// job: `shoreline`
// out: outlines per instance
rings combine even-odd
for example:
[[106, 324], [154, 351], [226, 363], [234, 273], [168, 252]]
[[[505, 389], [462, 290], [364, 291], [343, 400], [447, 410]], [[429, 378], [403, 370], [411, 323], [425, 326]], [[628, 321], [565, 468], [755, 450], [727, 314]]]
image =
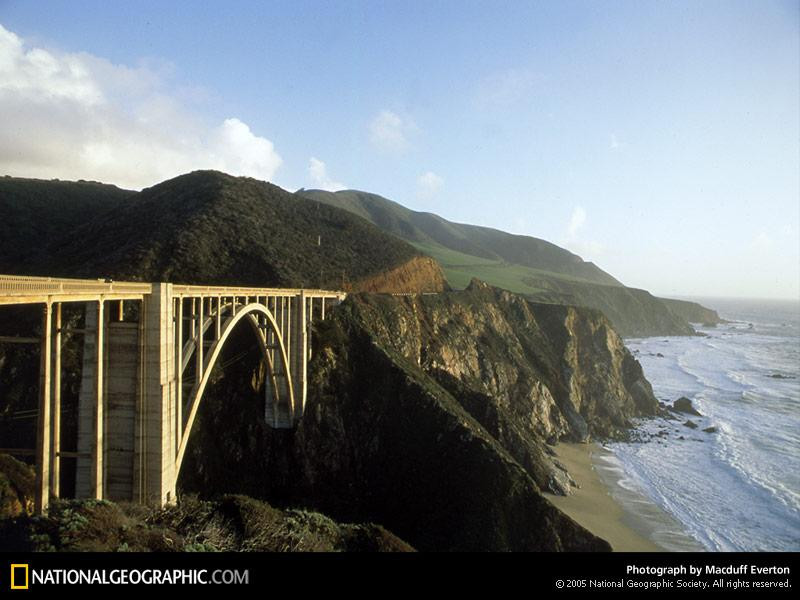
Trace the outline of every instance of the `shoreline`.
[[673, 517], [639, 494], [621, 485], [625, 474], [614, 464], [613, 453], [596, 443], [562, 443], [554, 447], [557, 457], [580, 487], [573, 490], [570, 496], [545, 495], [551, 503], [589, 531], [609, 542], [615, 552], [706, 551], [702, 546], [683, 532], [683, 528]]

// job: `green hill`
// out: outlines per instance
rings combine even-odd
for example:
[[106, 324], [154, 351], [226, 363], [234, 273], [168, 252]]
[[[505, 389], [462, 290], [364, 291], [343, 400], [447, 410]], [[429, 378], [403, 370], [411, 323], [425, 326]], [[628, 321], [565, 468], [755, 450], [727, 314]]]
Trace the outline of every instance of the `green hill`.
[[447, 250], [482, 259], [478, 264], [485, 264], [504, 265], [508, 263], [597, 283], [612, 285], [623, 285], [591, 262], [586, 262], [576, 255], [547, 241], [527, 236], [517, 235], [485, 227], [450, 222], [435, 214], [413, 211], [395, 202], [374, 194], [352, 190], [332, 193], [318, 190], [302, 190], [297, 194], [334, 206], [342, 208], [369, 220], [385, 231], [407, 240], [432, 255], [437, 252], [443, 260], [448, 258]]
[[74, 196], [53, 194], [62, 188], [45, 181], [11, 179], [0, 210], [0, 220], [9, 230], [20, 229], [13, 248], [0, 251], [0, 272], [47, 275], [208, 284], [345, 287], [423, 257], [420, 251], [360, 218], [332, 207], [300, 198], [272, 184], [212, 171], [198, 171], [163, 182], [140, 192], [124, 192], [111, 187], [82, 184], [67, 186]]
[[[692, 335], [694, 331], [686, 318], [690, 307], [682, 306], [682, 310], [670, 310], [663, 301], [646, 291], [627, 287], [592, 263], [584, 261], [578, 256], [547, 241], [527, 236], [515, 235], [489, 228], [450, 222], [434, 214], [413, 211], [378, 195], [352, 190], [329, 192], [318, 190], [300, 190], [296, 194], [344, 209], [369, 220], [385, 231], [407, 241], [442, 265], [450, 285], [457, 289], [465, 288], [472, 278], [476, 277], [490, 284], [523, 294], [539, 302], [585, 306], [601, 310], [607, 315], [619, 333], [626, 336], [671, 335]], [[695, 311], [708, 311], [696, 304]]]

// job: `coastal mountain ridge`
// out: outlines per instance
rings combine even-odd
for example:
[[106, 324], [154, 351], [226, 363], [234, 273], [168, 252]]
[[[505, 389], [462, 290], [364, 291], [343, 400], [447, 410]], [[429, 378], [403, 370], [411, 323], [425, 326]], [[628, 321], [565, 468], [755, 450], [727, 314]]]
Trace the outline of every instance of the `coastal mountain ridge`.
[[517, 235], [486, 227], [454, 223], [432, 213], [414, 211], [379, 195], [355, 190], [334, 191], [298, 190], [297, 195], [346, 210], [367, 219], [385, 231], [407, 241], [442, 265], [449, 282], [454, 288], [464, 288], [474, 276], [502, 288], [525, 295], [538, 302], [585, 306], [603, 311], [621, 334], [627, 337], [641, 337], [655, 335], [694, 335], [690, 322], [715, 323], [721, 322], [715, 312], [696, 303], [671, 301], [655, 297], [645, 290], [627, 287], [591, 262], [584, 261], [578, 256], [545, 240], [529, 236]]

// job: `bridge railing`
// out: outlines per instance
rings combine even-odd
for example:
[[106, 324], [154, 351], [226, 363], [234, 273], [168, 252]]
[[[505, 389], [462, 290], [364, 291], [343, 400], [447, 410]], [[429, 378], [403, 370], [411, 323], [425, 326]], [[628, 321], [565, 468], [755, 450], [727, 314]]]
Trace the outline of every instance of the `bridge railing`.
[[28, 276], [0, 275], [0, 293], [7, 295], [44, 294], [93, 293], [103, 294], [108, 293], [151, 293], [152, 285], [148, 283], [130, 282], [115, 282], [101, 279], [91, 280]]
[[174, 284], [172, 290], [173, 296], [192, 296], [197, 295], [220, 296], [250, 296], [254, 297], [263, 296], [297, 296], [303, 293], [308, 296], [331, 298], [342, 298], [346, 295], [344, 291], [303, 288], [265, 288], [221, 286], [207, 286]]
[[[138, 297], [152, 293], [152, 284], [144, 282], [122, 282], [100, 279], [80, 279], [11, 275], [0, 275], [0, 304], [4, 303], [3, 298], [14, 303], [28, 297], [32, 303], [48, 297], [65, 297], [74, 296], [82, 299], [88, 296], [107, 296], [111, 298]], [[278, 296], [297, 296], [301, 294], [318, 298], [343, 298], [347, 295], [344, 291], [298, 288], [263, 288], [232, 286], [210, 286], [174, 284], [172, 288], [173, 296]]]

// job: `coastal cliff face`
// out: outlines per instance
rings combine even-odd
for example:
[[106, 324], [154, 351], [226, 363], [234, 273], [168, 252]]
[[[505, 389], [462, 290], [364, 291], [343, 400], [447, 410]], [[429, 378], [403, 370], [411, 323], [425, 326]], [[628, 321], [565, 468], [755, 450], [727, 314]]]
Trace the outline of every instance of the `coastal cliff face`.
[[[465, 291], [431, 295], [402, 296], [354, 294], [315, 327], [309, 376], [309, 397], [302, 420], [294, 431], [272, 430], [263, 424], [259, 374], [221, 373], [201, 408], [181, 476], [181, 490], [200, 492], [217, 489], [257, 496], [288, 506], [307, 506], [345, 522], [378, 522], [419, 550], [606, 550], [610, 547], [554, 508], [541, 492], [569, 493], [571, 479], [549, 446], [561, 439], [577, 440], [618, 434], [631, 417], [655, 413], [658, 405], [637, 363], [600, 312], [534, 303], [476, 281]], [[244, 361], [233, 369], [253, 369]], [[224, 380], [238, 388], [233, 395]]]
[[394, 268], [359, 281], [353, 286], [354, 291], [363, 292], [396, 293], [437, 293], [450, 289], [440, 264], [430, 257], [417, 256]]
[[628, 351], [606, 318], [598, 311], [573, 307], [531, 303], [520, 296], [475, 281], [463, 292], [432, 296], [394, 297], [363, 295], [354, 300], [354, 311], [379, 343], [401, 354], [456, 395], [466, 392], [482, 396], [496, 407], [521, 421], [530, 435], [553, 442], [559, 440], [584, 441], [591, 437], [615, 437], [628, 427], [630, 417], [656, 414], [658, 405], [638, 363]]
[[[450, 405], [464, 412], [526, 472], [540, 490], [567, 495], [573, 482], [547, 446], [560, 440], [585, 441], [592, 437], [613, 437], [623, 434], [631, 417], [655, 414], [659, 406], [638, 364], [605, 318], [599, 312], [571, 307], [533, 304], [521, 297], [474, 281], [466, 291], [433, 296], [394, 297], [363, 294], [349, 299], [327, 327], [348, 327], [347, 339], [352, 336], [355, 323], [371, 341], [371, 348], [380, 348], [395, 364], [418, 377], [422, 385], [443, 393]], [[349, 430], [351, 415], [346, 419], [331, 413], [331, 408], [352, 394], [335, 373], [352, 363], [353, 379], [348, 385], [357, 385], [360, 393], [375, 395], [376, 372], [362, 366], [349, 350], [343, 359], [333, 345], [326, 348], [327, 356], [314, 364], [319, 373], [310, 397], [326, 399], [310, 402], [309, 409], [317, 417], [303, 421], [300, 430], [309, 430], [309, 422], [328, 423], [340, 421]], [[311, 453], [317, 454], [311, 439], [319, 439], [321, 431], [303, 435]], [[378, 397], [381, 407], [392, 393], [389, 389]], [[359, 402], [360, 410], [373, 410], [373, 403]], [[350, 433], [340, 435], [339, 442], [347, 444]], [[358, 384], [359, 371], [368, 387]], [[339, 388], [329, 389], [330, 382], [338, 382]]]

